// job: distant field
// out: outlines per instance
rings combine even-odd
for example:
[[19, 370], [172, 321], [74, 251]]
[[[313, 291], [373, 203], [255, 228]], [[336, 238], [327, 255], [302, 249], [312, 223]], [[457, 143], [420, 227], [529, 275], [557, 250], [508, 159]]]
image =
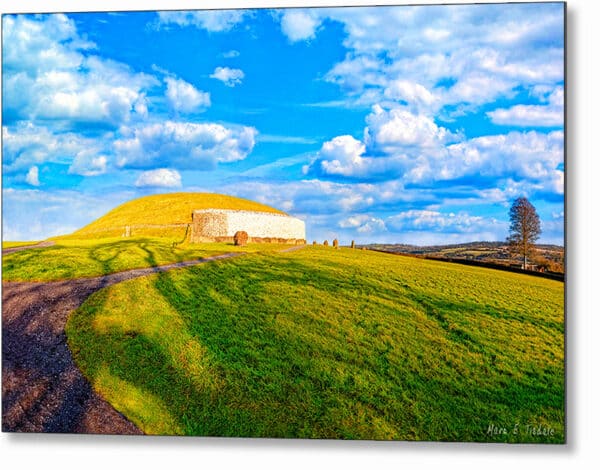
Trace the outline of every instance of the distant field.
[[2, 244], [2, 248], [4, 249], [30, 245], [34, 245], [40, 242], [36, 241], [3, 241]]
[[[464, 244], [432, 246], [421, 246], [398, 244], [374, 244], [366, 245], [367, 248], [380, 251], [443, 258], [478, 261], [486, 263], [499, 264], [506, 266], [520, 266], [523, 261], [521, 257], [511, 252], [508, 245], [504, 242], [472, 242]], [[537, 244], [534, 256], [528, 262], [547, 272], [564, 273], [564, 246]]]
[[[121, 283], [95, 293], [71, 317], [66, 328], [69, 344], [79, 366], [98, 392], [146, 433], [200, 435], [515, 442], [564, 442], [564, 360], [563, 283], [511, 273], [359, 250], [309, 247], [292, 253], [264, 253], [158, 274]], [[526, 426], [541, 426], [554, 431], [552, 436], [534, 436]], [[507, 434], [489, 434], [490, 426], [508, 429]]]
[[96, 276], [138, 268], [167, 264], [210, 256], [227, 252], [276, 250], [287, 247], [279, 245], [250, 245], [243, 248], [224, 243], [190, 244], [173, 246], [173, 240], [157, 238], [115, 238], [96, 240], [56, 239], [56, 245], [39, 249], [22, 251], [4, 255], [2, 263], [2, 281], [47, 281]]

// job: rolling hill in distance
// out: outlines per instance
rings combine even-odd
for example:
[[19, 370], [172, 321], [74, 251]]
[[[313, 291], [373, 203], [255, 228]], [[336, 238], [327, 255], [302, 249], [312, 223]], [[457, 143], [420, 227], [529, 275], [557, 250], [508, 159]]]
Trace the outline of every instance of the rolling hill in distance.
[[[373, 250], [401, 254], [430, 257], [443, 259], [464, 260], [518, 267], [522, 261], [513, 255], [510, 250], [509, 245], [505, 242], [476, 241], [467, 243], [431, 246], [422, 246], [403, 244], [375, 244], [359, 245]], [[531, 261], [535, 266], [548, 272], [564, 273], [564, 247], [558, 245], [536, 244], [536, 254]]]

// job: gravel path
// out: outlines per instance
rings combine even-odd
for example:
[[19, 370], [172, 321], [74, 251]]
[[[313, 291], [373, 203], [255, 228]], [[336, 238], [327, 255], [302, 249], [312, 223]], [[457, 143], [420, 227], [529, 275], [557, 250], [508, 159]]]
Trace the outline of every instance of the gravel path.
[[88, 296], [100, 289], [122, 281], [154, 273], [242, 255], [246, 253], [230, 253], [222, 255], [150, 268], [139, 269], [97, 277], [45, 283], [17, 282], [2, 282], [2, 432], [100, 433], [105, 434], [142, 434], [140, 430], [117, 411], [95, 392], [76, 366], [66, 343], [65, 326], [70, 313], [81, 305]]
[[28, 249], [39, 248], [49, 247], [55, 245], [55, 242], [49, 241], [46, 241], [35, 244], [19, 246], [10, 248], [2, 249], [2, 253], [3, 255]]

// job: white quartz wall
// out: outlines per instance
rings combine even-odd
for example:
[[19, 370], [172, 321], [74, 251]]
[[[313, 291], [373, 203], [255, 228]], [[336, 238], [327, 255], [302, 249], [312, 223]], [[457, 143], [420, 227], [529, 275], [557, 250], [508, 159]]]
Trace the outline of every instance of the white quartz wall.
[[194, 213], [206, 213], [223, 216], [223, 225], [219, 224], [211, 224], [208, 226], [199, 228], [201, 235], [206, 237], [221, 236], [233, 236], [238, 231], [244, 231], [248, 233], [249, 237], [296, 239], [306, 239], [304, 222], [298, 218], [282, 215], [269, 213], [248, 211], [222, 210], [201, 210]]

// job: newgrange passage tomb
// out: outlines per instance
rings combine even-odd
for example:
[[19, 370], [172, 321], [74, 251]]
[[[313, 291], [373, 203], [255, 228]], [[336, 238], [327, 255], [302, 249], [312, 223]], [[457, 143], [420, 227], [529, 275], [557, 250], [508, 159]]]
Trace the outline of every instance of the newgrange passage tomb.
[[260, 243], [280, 243], [301, 244], [305, 243], [305, 225], [303, 221], [270, 206], [249, 200], [221, 194], [203, 193], [170, 193], [143, 197], [126, 202], [71, 235], [78, 238], [93, 238], [151, 236], [182, 239], [192, 242], [232, 242], [236, 232], [245, 231], [249, 237], [249, 242]]

